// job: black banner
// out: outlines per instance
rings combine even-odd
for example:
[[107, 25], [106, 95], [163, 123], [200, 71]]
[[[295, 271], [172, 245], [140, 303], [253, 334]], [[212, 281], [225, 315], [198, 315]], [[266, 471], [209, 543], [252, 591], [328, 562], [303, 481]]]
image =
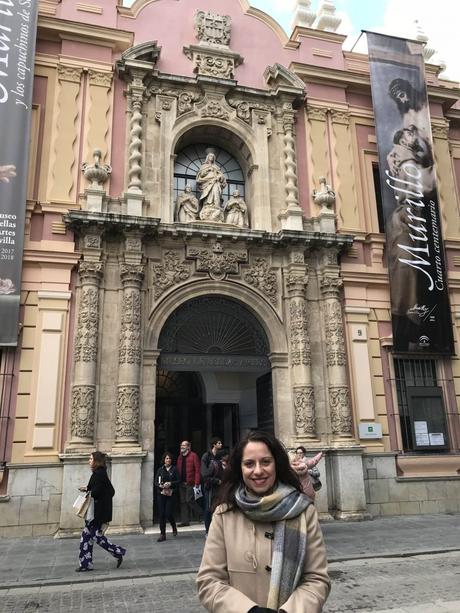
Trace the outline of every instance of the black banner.
[[394, 351], [407, 353], [454, 354], [453, 337], [436, 181], [430, 120], [424, 70], [423, 47], [421, 43], [374, 33], [367, 32], [373, 101], [378, 149], [381, 186], [385, 223], [386, 243], [390, 283]]
[[38, 0], [0, 0], [0, 323], [0, 346], [15, 346], [18, 341], [18, 327], [26, 197], [27, 192], [29, 136], [33, 87], [33, 75], [37, 24]]

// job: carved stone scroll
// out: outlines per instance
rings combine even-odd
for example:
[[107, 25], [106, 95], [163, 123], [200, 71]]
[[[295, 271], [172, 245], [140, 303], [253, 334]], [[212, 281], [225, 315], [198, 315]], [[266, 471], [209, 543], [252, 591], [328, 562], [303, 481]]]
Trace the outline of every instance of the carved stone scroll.
[[267, 261], [263, 258], [255, 258], [252, 266], [244, 275], [244, 280], [250, 285], [256, 288], [264, 294], [272, 304], [276, 305], [278, 293], [278, 285], [276, 273], [271, 269]]
[[167, 251], [163, 253], [163, 262], [160, 264], [154, 264], [152, 267], [152, 281], [154, 288], [154, 296], [156, 300], [166, 290], [176, 284], [186, 280], [190, 277], [190, 265], [184, 261], [180, 259], [179, 254], [175, 251]]

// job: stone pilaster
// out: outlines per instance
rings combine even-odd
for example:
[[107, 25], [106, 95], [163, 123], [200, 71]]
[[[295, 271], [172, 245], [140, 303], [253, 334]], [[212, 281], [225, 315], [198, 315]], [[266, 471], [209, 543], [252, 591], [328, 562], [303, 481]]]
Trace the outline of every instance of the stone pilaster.
[[[94, 433], [96, 417], [96, 375], [99, 335], [99, 286], [103, 271], [103, 263], [99, 261], [87, 260], [81, 260], [79, 267], [80, 291], [74, 352], [74, 376], [71, 399], [71, 436], [69, 446], [73, 448], [92, 446], [94, 441]], [[100, 236], [93, 236], [94, 240], [100, 241]]]
[[304, 260], [303, 252], [299, 251], [291, 253], [290, 261], [285, 274], [286, 293], [289, 315], [290, 345], [290, 355], [293, 401], [295, 424], [295, 436], [302, 440], [316, 438], [316, 422], [314, 388], [312, 383], [310, 338], [309, 331], [309, 312], [305, 294], [305, 289], [308, 282], [308, 272]]
[[346, 356], [344, 334], [344, 326], [340, 296], [343, 283], [339, 275], [339, 268], [337, 264], [337, 252], [333, 249], [324, 250], [323, 259], [323, 264], [320, 275], [320, 285], [323, 303], [326, 350], [326, 361], [328, 377], [328, 394], [327, 403], [329, 408], [331, 425], [333, 438], [337, 440], [352, 439], [352, 417], [349, 388], [346, 367]]
[[145, 88], [143, 82], [143, 77], [146, 75], [144, 70], [131, 69], [131, 79], [128, 88], [129, 127], [128, 148], [128, 188], [124, 196], [126, 203], [126, 215], [142, 216], [143, 193], [142, 188], [142, 151], [143, 127], [142, 123], [143, 115], [143, 104]]
[[120, 272], [122, 287], [121, 324], [119, 347], [118, 385], [117, 394], [115, 446], [137, 446], [139, 441], [140, 399], [141, 340], [142, 303], [141, 290], [144, 274], [144, 267], [141, 262], [141, 239], [136, 236], [129, 236], [125, 242], [125, 261], [121, 266]]

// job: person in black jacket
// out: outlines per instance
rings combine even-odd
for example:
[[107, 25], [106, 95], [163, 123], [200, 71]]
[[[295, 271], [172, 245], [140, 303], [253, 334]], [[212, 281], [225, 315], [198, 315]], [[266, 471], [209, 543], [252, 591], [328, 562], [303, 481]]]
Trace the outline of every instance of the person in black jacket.
[[104, 525], [109, 523], [112, 519], [112, 500], [115, 491], [106, 472], [106, 458], [104, 453], [96, 451], [90, 455], [89, 462], [92, 472], [90, 479], [86, 487], [79, 487], [80, 491], [89, 491], [92, 500], [85, 518], [85, 524], [80, 541], [79, 566], [75, 571], [80, 572], [93, 570], [92, 554], [94, 541], [117, 559], [117, 569], [121, 564], [126, 551], [123, 547], [110, 543], [104, 535]]
[[204, 519], [206, 535], [207, 535], [212, 518], [212, 508], [214, 499], [221, 483], [223, 470], [221, 461], [219, 455], [223, 445], [222, 441], [220, 437], [213, 437], [210, 441], [209, 451], [205, 452], [201, 459], [201, 474], [203, 486], [204, 508]]
[[173, 456], [168, 452], [164, 452], [162, 459], [162, 465], [157, 471], [155, 477], [155, 486], [158, 491], [158, 496], [157, 500], [159, 517], [159, 521], [161, 536], [157, 539], [159, 543], [166, 540], [166, 520], [168, 520], [172, 528], [173, 536], [177, 536], [177, 529], [174, 517], [174, 502], [176, 490], [180, 483], [180, 479], [176, 468], [173, 464]]

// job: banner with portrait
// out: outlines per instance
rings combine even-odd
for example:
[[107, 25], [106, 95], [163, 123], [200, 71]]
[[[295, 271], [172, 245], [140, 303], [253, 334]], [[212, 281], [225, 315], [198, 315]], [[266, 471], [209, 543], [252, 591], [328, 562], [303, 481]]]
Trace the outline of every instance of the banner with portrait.
[[25, 215], [28, 173], [28, 158], [33, 82], [35, 47], [37, 24], [38, 0], [0, 0], [0, 7], [0, 323], [0, 346], [15, 346], [18, 342], [18, 328]]
[[385, 226], [388, 268], [389, 272], [394, 350], [398, 352], [440, 354], [450, 355], [454, 353], [453, 336], [436, 180], [430, 119], [424, 69], [423, 45], [417, 42], [389, 36], [367, 32], [373, 101], [378, 149], [381, 188]]

